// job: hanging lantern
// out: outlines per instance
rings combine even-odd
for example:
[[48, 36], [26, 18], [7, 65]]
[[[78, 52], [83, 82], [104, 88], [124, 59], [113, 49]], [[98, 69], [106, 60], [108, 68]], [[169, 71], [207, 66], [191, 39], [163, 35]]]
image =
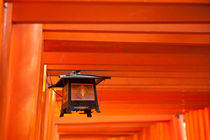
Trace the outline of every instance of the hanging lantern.
[[69, 75], [60, 75], [60, 77], [61, 79], [54, 85], [51, 87], [63, 87], [63, 91], [62, 104], [60, 117], [63, 117], [65, 113], [70, 113], [73, 111], [84, 111], [83, 115], [84, 114], [87, 114], [87, 117], [92, 117], [91, 113], [94, 108], [96, 111], [96, 112], [100, 113], [97, 96], [96, 85], [100, 83], [102, 81], [106, 79], [110, 79], [110, 77], [99, 76], [91, 75], [80, 74], [80, 72], [78, 71], [74, 71]]

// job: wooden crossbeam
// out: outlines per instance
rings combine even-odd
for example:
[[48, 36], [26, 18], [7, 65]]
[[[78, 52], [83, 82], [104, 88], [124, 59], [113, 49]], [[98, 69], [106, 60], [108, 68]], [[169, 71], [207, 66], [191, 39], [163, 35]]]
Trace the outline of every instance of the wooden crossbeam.
[[163, 33], [165, 34], [159, 33], [151, 33], [153, 34], [145, 33], [135, 33], [137, 34], [129, 33], [100, 33], [102, 32], [97, 33], [93, 33], [87, 32], [88, 33], [80, 32], [45, 32], [44, 35], [44, 40], [49, 40], [74, 41], [95, 41], [114, 42], [127, 42], [146, 43], [158, 43], [171, 44], [184, 45], [188, 44], [201, 45], [210, 45], [209, 34], [177, 34]]
[[210, 45], [204, 45], [198, 44], [200, 45], [195, 44], [181, 45], [176, 44], [158, 43], [141, 43], [121, 42], [103, 42], [97, 41], [99, 42], [89, 41], [74, 41], [54, 40], [48, 40], [44, 41], [44, 51], [52, 51], [81, 52], [105, 52], [112, 53], [110, 52], [117, 53], [164, 53], [173, 54], [177, 53], [182, 54], [210, 54]]
[[142, 33], [146, 32], [149, 33], [156, 33], [160, 32], [167, 33], [210, 33], [210, 24], [183, 24], [175, 23], [177, 24], [170, 23], [172, 24], [44, 24], [43, 26], [43, 30], [44, 32], [51, 31], [55, 31], [60, 32], [64, 31], [65, 32], [69, 31], [74, 32], [72, 31], [83, 32], [115, 32]]
[[58, 65], [54, 64], [56, 65], [48, 65], [48, 70], [52, 70], [54, 71], [61, 70], [65, 71], [74, 70], [78, 70], [87, 71], [88, 74], [88, 71], [102, 71], [100, 72], [108, 71], [112, 71], [117, 72], [115, 71], [124, 72], [164, 72], [188, 72], [186, 73], [193, 72], [209, 73], [210, 71], [210, 66], [206, 65], [201, 65], [198, 67], [195, 65], [155, 65], [121, 65], [101, 64], [95, 65], [87, 64], [89, 65], [83, 64], [66, 64]]
[[88, 124], [98, 124], [96, 123], [103, 124], [109, 124], [111, 120], [112, 123], [118, 124], [122, 122], [125, 124], [139, 124], [143, 122], [145, 123], [163, 121], [168, 121], [171, 119], [171, 115], [165, 115], [161, 114], [157, 115], [149, 115], [151, 114], [143, 115], [139, 115], [141, 114], [136, 115], [132, 115], [124, 116], [120, 115], [116, 116], [109, 116], [105, 115], [105, 116], [99, 114], [97, 115], [92, 119], [83, 119], [87, 116], [79, 115], [81, 116], [76, 116], [73, 114], [74, 117], [66, 117], [65, 119], [57, 117], [56, 116], [55, 121], [56, 125], [66, 125], [73, 124], [71, 125]]
[[14, 3], [13, 8], [13, 15], [12, 20], [16, 23], [210, 23], [210, 5], [206, 4], [200, 4], [166, 3], [116, 3], [106, 2], [102, 3], [98, 2], [90, 3], [92, 2], [69, 2], [65, 3], [47, 2], [41, 3], [36, 2], [32, 3]]
[[139, 2], [154, 3], [160, 2], [161, 3], [192, 3], [205, 4], [209, 3], [209, 0], [146, 0], [148, 1], [142, 0], [4, 0], [7, 2], [102, 2], [100, 3], [109, 2], [120, 2], [124, 3], [131, 2], [135, 3]]
[[180, 54], [141, 54], [121, 53], [82, 53], [62, 52], [44, 52], [44, 60], [43, 60], [45, 64], [74, 64], [101, 65], [153, 65], [190, 65], [209, 65], [210, 63], [210, 56], [208, 55], [200, 55]]
[[[205, 79], [210, 75], [210, 71], [208, 74], [208, 72], [204, 73], [206, 72], [145, 72], [137, 71], [139, 72], [133, 71], [96, 71], [92, 70], [94, 71], [81, 71], [81, 73], [86, 74], [96, 75], [107, 76], [113, 77], [126, 78], [169, 78], [192, 79]], [[69, 70], [48, 70], [48, 74], [51, 76], [54, 76], [65, 75], [69, 74], [73, 71]]]

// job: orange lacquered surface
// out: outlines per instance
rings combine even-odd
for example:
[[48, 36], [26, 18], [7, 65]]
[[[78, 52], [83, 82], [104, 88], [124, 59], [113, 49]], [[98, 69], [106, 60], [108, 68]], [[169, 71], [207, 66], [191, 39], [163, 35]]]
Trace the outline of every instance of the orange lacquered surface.
[[[210, 9], [209, 0], [150, 0], [146, 1], [140, 0], [64, 0], [7, 0], [12, 7], [5, 8], [4, 14], [5, 18], [3, 29], [4, 33], [2, 37], [0, 72], [1, 78], [0, 118], [2, 122], [0, 126], [0, 139], [11, 140], [117, 140], [185, 140], [185, 135], [190, 140], [210, 140], [210, 122], [209, 118], [210, 96], [210, 82], [209, 78], [210, 72]], [[62, 98], [52, 90], [48, 88], [49, 84], [54, 84], [59, 80], [58, 75], [71, 73], [72, 70], [82, 70], [80, 73], [113, 77], [109, 80], [105, 80], [97, 86], [98, 100], [101, 113], [92, 112], [93, 118], [87, 118], [85, 114], [74, 113], [59, 117]], [[62, 88], [55, 88], [56, 92], [62, 96]], [[1, 8], [1, 18], [3, 12]], [[184, 122], [186, 129], [185, 133]]]
[[6, 139], [16, 139], [16, 138], [24, 140], [30, 139], [35, 136], [33, 134], [35, 126], [35, 120], [37, 100], [38, 91], [39, 83], [39, 75], [41, 60], [41, 39], [42, 31], [41, 25], [13, 25], [12, 33], [11, 38], [11, 48], [9, 70], [9, 90], [7, 94], [9, 97], [9, 103], [7, 120], [7, 124]]

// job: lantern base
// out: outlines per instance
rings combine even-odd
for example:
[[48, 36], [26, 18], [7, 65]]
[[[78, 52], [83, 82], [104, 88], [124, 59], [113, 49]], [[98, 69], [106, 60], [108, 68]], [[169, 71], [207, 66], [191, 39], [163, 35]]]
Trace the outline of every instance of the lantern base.
[[60, 115], [60, 117], [63, 117], [64, 115], [65, 114], [61, 112]]
[[60, 117], [63, 117], [65, 113], [70, 114], [72, 114], [71, 110], [66, 108], [64, 109], [62, 109], [60, 115]]
[[87, 114], [87, 117], [92, 117], [92, 113], [91, 115], [92, 111], [90, 109], [86, 109], [85, 111], [84, 109], [84, 113], [79, 113], [82, 114]]

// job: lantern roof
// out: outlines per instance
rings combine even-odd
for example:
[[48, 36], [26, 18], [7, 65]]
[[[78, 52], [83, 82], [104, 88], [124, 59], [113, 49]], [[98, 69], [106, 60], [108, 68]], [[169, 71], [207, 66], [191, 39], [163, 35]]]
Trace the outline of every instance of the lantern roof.
[[80, 71], [72, 71], [72, 73], [68, 75], [61, 75], [58, 77], [62, 78], [54, 85], [51, 87], [64, 87], [65, 83], [65, 80], [68, 79], [94, 79], [95, 81], [96, 86], [98, 84], [104, 80], [107, 79], [111, 79], [111, 77], [102, 76], [90, 75], [85, 74], [81, 74]]

